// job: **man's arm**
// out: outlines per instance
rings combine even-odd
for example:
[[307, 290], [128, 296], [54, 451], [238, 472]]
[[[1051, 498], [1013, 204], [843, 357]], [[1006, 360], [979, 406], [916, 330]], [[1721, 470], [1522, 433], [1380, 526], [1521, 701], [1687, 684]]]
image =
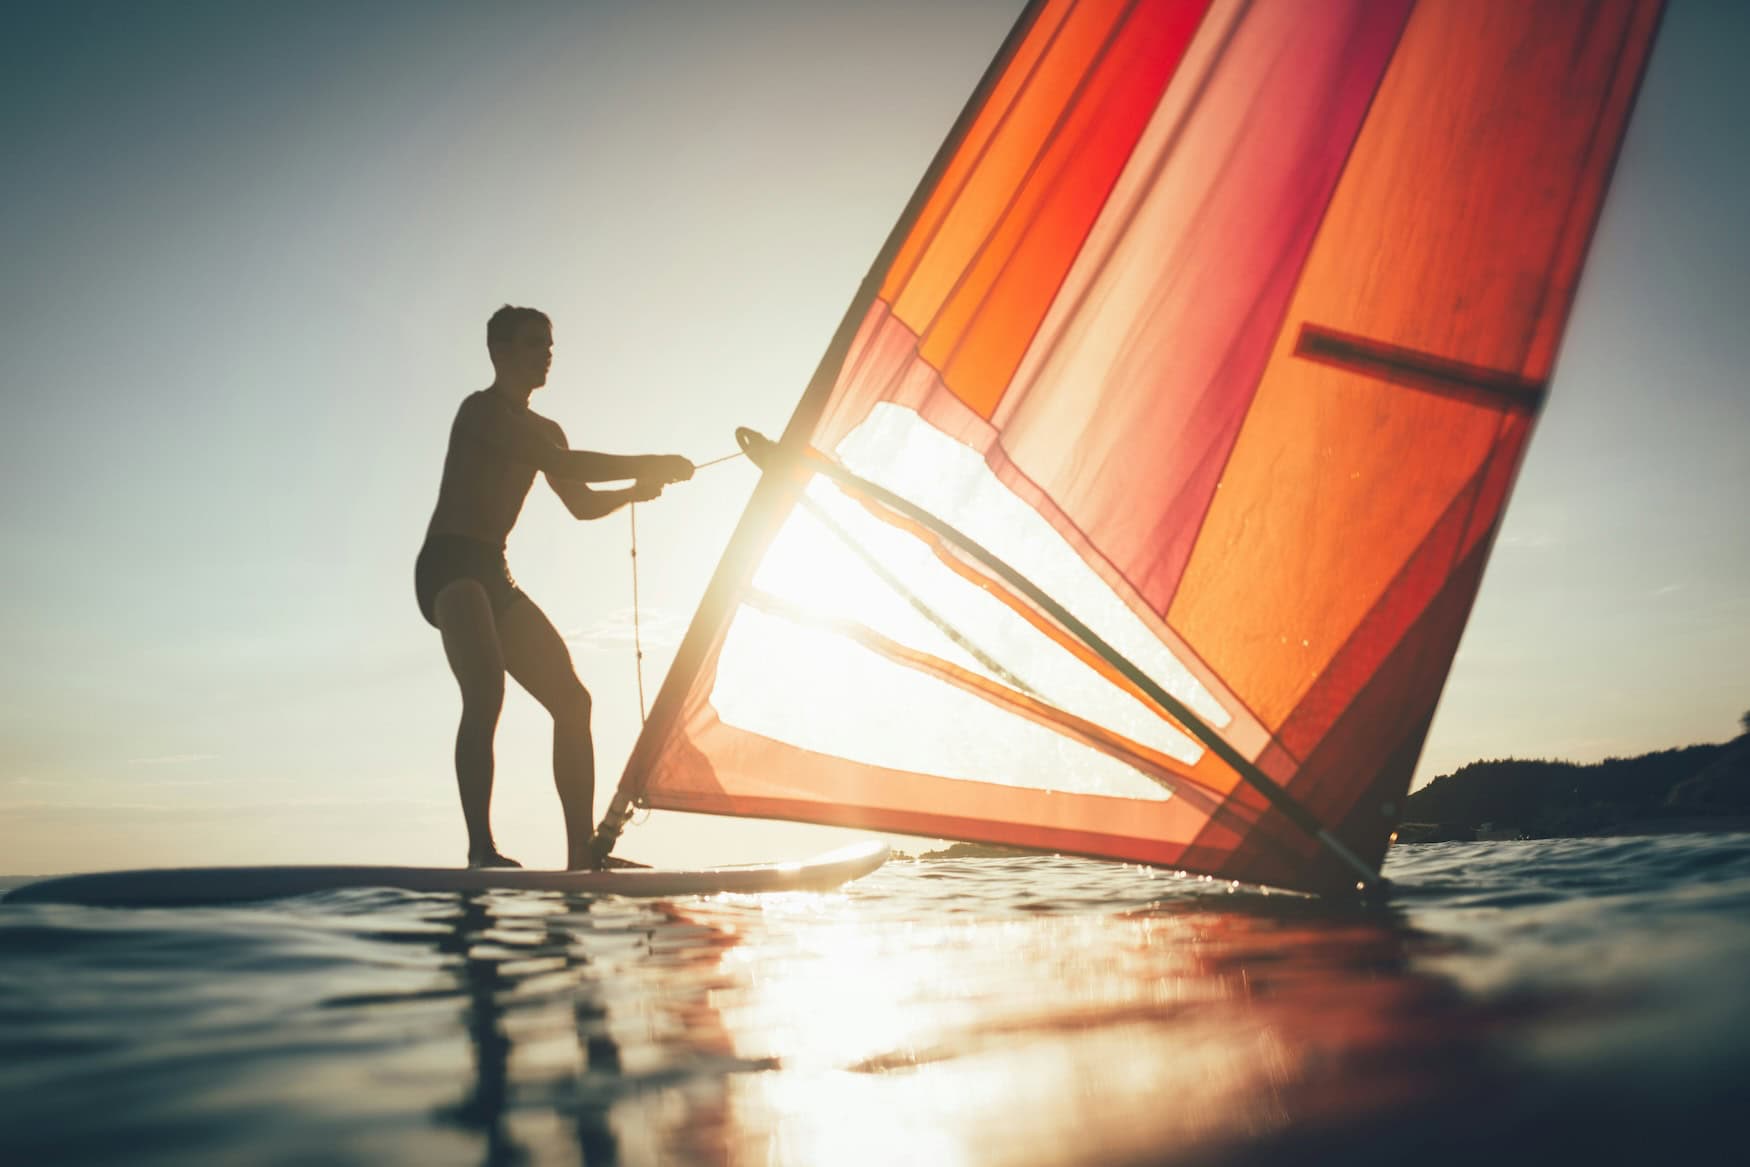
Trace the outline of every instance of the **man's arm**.
[[660, 495], [664, 484], [651, 479], [639, 479], [630, 487], [611, 490], [595, 490], [581, 483], [549, 478], [549, 483], [572, 515], [579, 520], [597, 519], [612, 513], [627, 503], [647, 501]]
[[[600, 518], [631, 502], [647, 501], [660, 495], [665, 485], [690, 478], [694, 468], [688, 459], [673, 455], [629, 456], [587, 455], [637, 467], [632, 474], [619, 473], [616, 478], [632, 477], [636, 480], [630, 487], [605, 491], [593, 490], [586, 482], [548, 472], [546, 476], [549, 484], [573, 516], [581, 520]], [[565, 436], [557, 423], [542, 419], [551, 429], [552, 438], [559, 448], [565, 449]], [[577, 455], [585, 452], [566, 451]]]
[[663, 484], [690, 479], [694, 468], [689, 460], [677, 455], [618, 455], [568, 449], [560, 426], [536, 415], [509, 416], [500, 409], [483, 408], [476, 432], [481, 440], [510, 456], [511, 460], [535, 467], [557, 487], [558, 482], [581, 483], [649, 479]]
[[618, 455], [567, 449], [560, 445], [545, 463], [535, 464], [551, 481], [564, 481], [572, 483], [589, 483], [632, 479], [654, 481], [661, 485], [690, 479], [695, 468], [689, 460], [679, 455]]

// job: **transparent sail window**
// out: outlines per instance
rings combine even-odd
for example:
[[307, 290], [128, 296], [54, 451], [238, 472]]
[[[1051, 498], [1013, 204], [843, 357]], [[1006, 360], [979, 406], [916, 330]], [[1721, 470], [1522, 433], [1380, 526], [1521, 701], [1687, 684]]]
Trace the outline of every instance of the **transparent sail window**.
[[905, 407], [885, 402], [874, 405], [866, 419], [840, 442], [835, 454], [848, 468], [911, 501], [955, 527], [1019, 571], [1214, 728], [1226, 728], [1233, 717], [1051, 525], [998, 479], [976, 452], [933, 427]]
[[1169, 792], [1150, 777], [1051, 728], [1014, 715], [976, 695], [885, 658], [847, 638], [744, 606], [734, 616], [720, 657], [712, 703], [723, 722], [811, 750], [867, 764], [958, 779], [1139, 800], [1164, 801]]
[[753, 587], [819, 619], [855, 622], [905, 646], [948, 661], [1157, 750], [1190, 766], [1202, 756], [1202, 747], [1143, 701], [1116, 685], [1024, 619], [1002, 601], [946, 566], [927, 545], [910, 533], [878, 519], [828, 481], [817, 477], [771, 544], [752, 580]]

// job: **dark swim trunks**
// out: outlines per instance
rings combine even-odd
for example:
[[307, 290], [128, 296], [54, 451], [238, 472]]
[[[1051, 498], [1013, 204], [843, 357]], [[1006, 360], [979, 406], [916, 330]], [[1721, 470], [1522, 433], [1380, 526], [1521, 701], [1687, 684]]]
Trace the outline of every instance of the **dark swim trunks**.
[[464, 579], [475, 579], [485, 588], [495, 614], [501, 614], [514, 603], [528, 598], [518, 587], [509, 573], [502, 548], [466, 536], [434, 534], [428, 536], [417, 558], [415, 572], [416, 594], [420, 611], [428, 623], [436, 627], [434, 604], [438, 593], [449, 584]]

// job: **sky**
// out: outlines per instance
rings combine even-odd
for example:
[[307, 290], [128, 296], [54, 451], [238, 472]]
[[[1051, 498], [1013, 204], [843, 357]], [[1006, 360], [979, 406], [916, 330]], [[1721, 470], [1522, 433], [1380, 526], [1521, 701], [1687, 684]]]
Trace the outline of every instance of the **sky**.
[[[0, 433], [0, 871], [29, 873], [195, 863], [458, 862], [465, 848], [449, 759], [458, 701], [435, 635], [414, 609], [411, 578], [456, 401], [490, 381], [483, 321], [502, 302], [540, 305], [555, 318], [556, 364], [534, 403], [585, 449], [727, 455], [737, 424], [779, 433], [863, 275], [1021, 3], [437, 3], [147, 3], [11, 0], [0, 11], [0, 377], [8, 415]], [[1551, 390], [1417, 775], [1418, 784], [1474, 759], [1525, 755], [1587, 760], [1733, 736], [1750, 701], [1750, 328], [1750, 139], [1750, 5], [1672, 0], [1627, 137]], [[509, 546], [512, 569], [565, 635], [594, 702], [603, 805], [639, 725], [626, 514], [579, 525], [537, 484]], [[741, 460], [709, 469], [637, 514], [646, 692], [655, 690], [756, 474]], [[500, 729], [495, 820], [502, 849], [538, 865], [563, 858], [545, 715], [513, 686]], [[795, 857], [839, 836], [820, 828], [657, 815], [630, 830], [622, 853], [663, 864]]]

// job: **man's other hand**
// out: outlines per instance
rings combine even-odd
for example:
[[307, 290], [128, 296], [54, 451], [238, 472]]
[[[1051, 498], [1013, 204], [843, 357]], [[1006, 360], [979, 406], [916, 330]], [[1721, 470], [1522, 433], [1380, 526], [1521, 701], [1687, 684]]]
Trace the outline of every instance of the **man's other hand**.
[[643, 502], [652, 500], [660, 496], [666, 483], [660, 480], [652, 478], [641, 478], [634, 481], [633, 485], [627, 491], [630, 501], [637, 502]]

